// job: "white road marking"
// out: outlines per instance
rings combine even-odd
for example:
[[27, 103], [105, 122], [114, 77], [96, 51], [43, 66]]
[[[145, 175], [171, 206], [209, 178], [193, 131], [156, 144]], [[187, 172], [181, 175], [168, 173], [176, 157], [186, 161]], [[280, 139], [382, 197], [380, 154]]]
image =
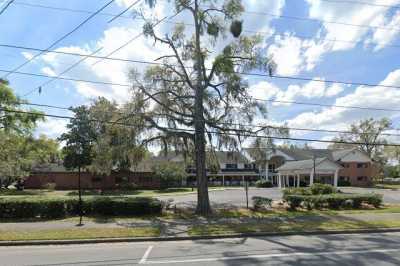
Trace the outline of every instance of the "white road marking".
[[321, 252], [309, 253], [299, 252], [291, 253], [269, 254], [254, 255], [240, 256], [228, 257], [206, 258], [193, 259], [181, 260], [175, 260], [153, 261], [148, 261], [146, 260], [142, 263], [147, 264], [164, 264], [187, 263], [207, 262], [222, 261], [233, 260], [256, 259], [261, 259], [277, 257], [283, 257], [306, 256], [310, 256], [333, 255], [346, 255], [355, 254], [378, 253], [382, 253], [399, 252], [400, 249], [378, 249], [376, 250], [369, 250], [347, 251], [343, 251]]
[[151, 250], [152, 252], [153, 246], [149, 246], [143, 256], [139, 263], [139, 264], [143, 264], [147, 263], [147, 258], [149, 257]]

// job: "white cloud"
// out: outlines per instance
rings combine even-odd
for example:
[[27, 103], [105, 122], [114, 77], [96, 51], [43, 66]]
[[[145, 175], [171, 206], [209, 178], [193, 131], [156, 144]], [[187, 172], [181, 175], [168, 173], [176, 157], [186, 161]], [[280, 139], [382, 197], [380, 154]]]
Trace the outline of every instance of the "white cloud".
[[313, 69], [320, 60], [323, 54], [330, 49], [330, 44], [316, 41], [314, 40], [303, 40], [292, 35], [292, 34], [287, 33], [282, 36], [278, 35], [276, 36], [273, 44], [269, 46], [267, 54], [272, 57], [277, 64], [277, 74], [282, 75], [295, 75], [305, 70], [309, 71]]
[[[252, 97], [260, 99], [274, 99], [278, 101], [294, 101], [298, 99], [304, 98], [308, 99], [317, 98], [326, 98], [333, 97], [338, 95], [344, 90], [344, 86], [339, 84], [335, 84], [330, 86], [323, 82], [310, 81], [302, 86], [298, 85], [289, 85], [286, 90], [281, 89], [271, 83], [263, 81], [254, 85], [249, 88], [249, 93]], [[276, 106], [281, 105], [290, 105], [290, 103], [281, 103], [277, 102], [273, 104]], [[323, 80], [322, 78], [317, 78]]]
[[[333, 2], [317, 0], [306, 0], [309, 4], [309, 17], [315, 19], [327, 21], [323, 25], [326, 39], [337, 40], [344, 40], [348, 42], [334, 42], [331, 51], [345, 50], [350, 49], [355, 47], [356, 43], [362, 40], [370, 33], [377, 35], [384, 35], [393, 37], [399, 32], [395, 29], [389, 33], [379, 33], [382, 31], [376, 27], [398, 27], [398, 18], [395, 16], [391, 22], [387, 22], [386, 17], [390, 15], [391, 9], [383, 6], [377, 6], [362, 4], [338, 2]], [[400, 3], [400, 0], [387, 0], [384, 5], [395, 5]], [[379, 44], [383, 47], [388, 42], [376, 42], [377, 39], [381, 39], [382, 37], [375, 36], [374, 39], [375, 43]], [[345, 24], [362, 25], [367, 25], [365, 26], [356, 26], [336, 24], [327, 22], [337, 22]], [[370, 4], [382, 4], [382, 2], [377, 0], [371, 0]]]
[[21, 53], [24, 57], [25, 58], [28, 60], [32, 60], [34, 56], [32, 53], [27, 52], [23, 52]]
[[369, 42], [377, 44], [376, 45], [374, 49], [377, 51], [383, 48], [388, 44], [389, 44], [396, 38], [397, 38], [400, 31], [400, 11], [397, 11], [394, 16], [390, 19], [386, 18], [383, 15], [379, 21], [378, 25], [382, 27], [389, 28], [387, 29], [376, 29], [372, 37], [369, 41]]
[[38, 126], [36, 130], [36, 135], [39, 135], [44, 134], [49, 137], [54, 139], [58, 137], [63, 133], [66, 132], [66, 126], [69, 120], [50, 118], [49, 118], [42, 122], [38, 123]]
[[[400, 115], [396, 112], [346, 108], [330, 107], [321, 110], [321, 111], [301, 113], [292, 119], [288, 120], [288, 124], [293, 127], [324, 128], [346, 129], [348, 125], [359, 120], [372, 117], [375, 118], [380, 118], [384, 117], [395, 118]], [[400, 103], [400, 91], [396, 88], [358, 86], [354, 92], [336, 99], [333, 105], [348, 106], [363, 106], [375, 108], [397, 109]], [[398, 69], [388, 74], [388, 76], [379, 84], [399, 86], [400, 82], [400, 69]]]

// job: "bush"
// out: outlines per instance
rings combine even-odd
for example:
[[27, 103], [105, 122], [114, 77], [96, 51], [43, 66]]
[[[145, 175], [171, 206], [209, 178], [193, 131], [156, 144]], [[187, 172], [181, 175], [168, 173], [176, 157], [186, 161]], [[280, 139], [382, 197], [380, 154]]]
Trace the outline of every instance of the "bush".
[[118, 184], [117, 185], [117, 189], [124, 191], [134, 191], [138, 189], [139, 188], [138, 185], [132, 182], [126, 181], [124, 181]]
[[338, 186], [344, 187], [351, 186], [351, 182], [347, 180], [338, 180]]
[[337, 191], [338, 190], [331, 185], [325, 184], [321, 184], [315, 183], [317, 184], [313, 184], [310, 188], [312, 194], [315, 195], [322, 195], [336, 193]]
[[302, 206], [310, 210], [314, 209], [327, 208], [333, 209], [346, 208], [352, 208], [356, 209], [360, 208], [363, 203], [371, 205], [377, 208], [381, 206], [382, 202], [382, 195], [374, 194], [327, 194], [323, 195], [286, 195], [282, 198], [288, 203], [290, 209], [295, 209]]
[[294, 210], [299, 207], [300, 207], [306, 196], [300, 195], [287, 195], [283, 197], [285, 198], [284, 199], [289, 205], [290, 209]]
[[271, 207], [272, 203], [272, 199], [263, 197], [255, 196], [253, 198], [252, 196], [253, 206], [254, 210], [258, 210], [262, 208]]
[[56, 183], [47, 183], [42, 186], [44, 188], [42, 189], [51, 190], [55, 190], [56, 188]]
[[[11, 218], [15, 219], [26, 218], [43, 218], [48, 219], [61, 218], [66, 216], [79, 215], [78, 203], [78, 199], [27, 199], [10, 198], [6, 199], [0, 199], [0, 218]], [[152, 214], [157, 214], [161, 213], [161, 203], [159, 200], [151, 198], [122, 198], [99, 197], [83, 200], [83, 212], [87, 215], [97, 215], [114, 216], [118, 215], [125, 216], [130, 216]]]
[[272, 188], [273, 186], [272, 182], [267, 180], [258, 180], [255, 185], [256, 187], [261, 188]]
[[311, 190], [308, 188], [288, 188], [283, 190], [283, 195], [312, 195]]

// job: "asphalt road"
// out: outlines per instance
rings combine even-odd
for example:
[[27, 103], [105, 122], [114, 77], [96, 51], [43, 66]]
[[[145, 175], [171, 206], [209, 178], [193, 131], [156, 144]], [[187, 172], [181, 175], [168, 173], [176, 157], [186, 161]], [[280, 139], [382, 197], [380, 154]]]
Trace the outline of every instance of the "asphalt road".
[[[246, 196], [244, 188], [236, 188], [234, 189], [230, 189], [219, 191], [210, 191], [209, 194], [210, 200], [214, 206], [232, 205], [239, 206], [246, 206]], [[370, 193], [372, 192], [384, 195], [384, 203], [396, 204], [400, 204], [400, 191], [388, 189], [355, 188], [340, 188], [343, 192], [350, 193]], [[249, 203], [251, 206], [251, 198], [254, 196], [259, 196], [266, 197], [270, 198], [274, 200], [280, 200], [282, 196], [281, 190], [277, 188], [249, 188]], [[197, 194], [185, 194], [187, 195], [171, 196], [163, 196], [158, 198], [163, 200], [174, 199], [174, 203], [184, 206], [195, 206], [197, 199]]]
[[0, 247], [0, 264], [5, 266], [34, 265], [91, 265], [134, 265], [138, 264], [161, 265], [203, 265], [212, 266], [235, 265], [347, 265], [355, 266], [360, 265], [400, 265], [400, 233], [391, 233], [389, 234], [359, 234], [337, 235], [301, 236], [268, 237], [194, 241], [128, 243], [60, 246], [10, 247]]

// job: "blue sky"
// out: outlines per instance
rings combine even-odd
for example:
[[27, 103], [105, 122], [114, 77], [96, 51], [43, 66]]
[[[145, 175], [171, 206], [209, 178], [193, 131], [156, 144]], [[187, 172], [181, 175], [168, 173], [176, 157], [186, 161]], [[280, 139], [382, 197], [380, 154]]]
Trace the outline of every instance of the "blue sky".
[[[249, 0], [244, 2], [247, 12], [243, 16], [245, 30], [264, 32], [266, 52], [278, 63], [277, 75], [293, 76], [400, 86], [400, 37], [400, 8], [389, 8], [378, 5], [400, 5], [400, 0], [365, 0], [369, 5], [329, 0], [287, 0], [261, 1]], [[0, 44], [11, 44], [46, 49], [50, 44], [82, 22], [89, 14], [49, 9], [42, 6], [94, 11], [109, 1], [91, 0], [84, 1], [78, 0], [61, 1], [47, 0], [17, 0], [0, 17]], [[400, 108], [400, 90], [395, 88], [352, 86], [336, 84], [265, 78], [249, 78], [251, 95], [257, 98], [381, 108]], [[346, 129], [349, 124], [364, 118], [375, 118], [388, 117], [392, 119], [395, 127], [400, 128], [399, 112], [384, 112], [287, 104], [269, 104], [269, 119], [257, 121], [272, 124], [287, 124], [294, 127], [326, 129]], [[88, 54], [102, 47], [98, 55], [106, 55], [134, 36], [141, 32], [142, 22], [128, 18], [121, 18], [111, 23], [107, 23], [109, 16], [98, 15], [57, 46], [58, 50]], [[25, 97], [30, 102], [66, 106], [74, 106], [86, 103], [98, 96], [104, 96], [122, 102], [128, 98], [127, 88], [115, 86], [101, 86], [65, 81], [54, 81], [43, 88], [42, 95], [35, 92]], [[95, 59], [89, 59], [64, 76], [70, 77], [119, 83], [127, 83], [126, 73], [131, 65], [119, 62], [102, 62], [94, 66]], [[81, 58], [48, 54], [34, 60], [19, 71], [56, 75]], [[116, 57], [152, 61], [164, 52], [162, 48], [153, 46], [153, 42], [142, 37], [114, 55]], [[0, 47], [0, 69], [10, 70], [31, 57], [34, 52]], [[45, 82], [46, 78], [27, 77], [14, 74], [8, 77], [16, 93], [21, 96]], [[56, 138], [65, 128], [65, 120], [49, 119], [38, 127], [38, 132]], [[103, 12], [117, 14], [134, 2], [134, 0], [118, 0]], [[160, 17], [170, 14], [171, 9], [165, 0], [160, 0], [157, 9], [152, 11], [152, 15]], [[333, 137], [329, 134], [297, 132], [293, 131], [292, 136], [328, 139]], [[68, 114], [61, 110], [41, 109], [50, 114]], [[164, 24], [159, 27], [160, 33], [165, 33], [172, 25]], [[283, 18], [276, 15], [314, 19], [314, 21]], [[328, 22], [335, 22], [362, 25], [357, 27]], [[181, 21], [179, 15], [174, 21]], [[5, 4], [0, 0], [0, 8]], [[314, 144], [318, 148], [324, 145]], [[145, 66], [135, 66], [141, 69]]]

